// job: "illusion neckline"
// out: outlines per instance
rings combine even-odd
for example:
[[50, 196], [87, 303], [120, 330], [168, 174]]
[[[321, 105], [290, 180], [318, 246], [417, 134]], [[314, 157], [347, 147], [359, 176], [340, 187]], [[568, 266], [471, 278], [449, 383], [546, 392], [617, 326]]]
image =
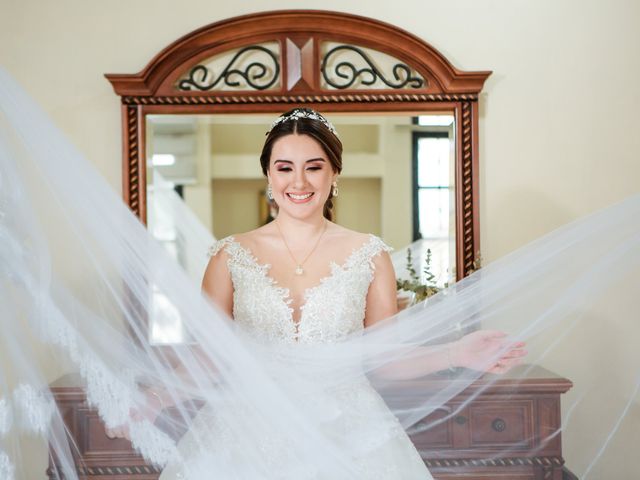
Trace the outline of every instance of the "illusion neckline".
[[[368, 240], [364, 242], [359, 246], [354, 248], [344, 261], [340, 264], [333, 260], [329, 261], [330, 273], [320, 278], [317, 284], [307, 288], [303, 291], [306, 299], [306, 292], [318, 288], [335, 275], [334, 267], [344, 271], [348, 269], [356, 256], [360, 253], [369, 245], [374, 242], [376, 237], [372, 234], [368, 234]], [[241, 244], [231, 235], [228, 240], [236, 244], [247, 256], [253, 263], [263, 271], [266, 278], [270, 280], [273, 285], [285, 290], [289, 293], [290, 289], [281, 285], [280, 282], [267, 273], [272, 267], [272, 263], [261, 263], [250, 248]]]
[[232, 236], [226, 239], [237, 246], [250, 261], [255, 266], [257, 266], [266, 282], [277, 292], [278, 296], [288, 309], [289, 313], [288, 321], [293, 325], [295, 338], [297, 338], [299, 333], [299, 328], [304, 318], [304, 311], [309, 302], [313, 294], [328, 282], [335, 278], [339, 271], [343, 273], [349, 270], [355, 258], [370, 245], [375, 242], [376, 236], [372, 234], [368, 234], [369, 239], [353, 250], [341, 264], [333, 260], [329, 261], [330, 273], [320, 278], [317, 284], [303, 290], [303, 303], [299, 306], [300, 314], [300, 318], [296, 321], [294, 317], [294, 310], [290, 305], [293, 300], [290, 293], [290, 288], [282, 286], [279, 282], [268, 273], [272, 267], [272, 263], [261, 263], [250, 248], [243, 245]]

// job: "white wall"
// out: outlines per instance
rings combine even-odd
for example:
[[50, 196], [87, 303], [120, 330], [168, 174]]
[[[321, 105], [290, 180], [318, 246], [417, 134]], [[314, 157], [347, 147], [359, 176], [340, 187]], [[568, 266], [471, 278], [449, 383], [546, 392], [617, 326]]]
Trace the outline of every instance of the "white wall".
[[[481, 99], [480, 135], [481, 179], [480, 186], [482, 253], [486, 262], [495, 259], [548, 231], [575, 218], [640, 191], [640, 89], [640, 2], [633, 0], [450, 0], [406, 0], [392, 5], [387, 1], [353, 2], [346, 11], [385, 20], [414, 33], [436, 47], [461, 70], [493, 70]], [[121, 187], [120, 109], [118, 99], [102, 74], [138, 72], [161, 49], [179, 37], [210, 22], [266, 9], [309, 8], [345, 11], [345, 2], [335, 0], [297, 2], [286, 0], [232, 2], [144, 0], [109, 2], [90, 0], [0, 0], [0, 63], [32, 94], [64, 132], [118, 191]], [[33, 478], [42, 478], [43, 465], [33, 462]]]

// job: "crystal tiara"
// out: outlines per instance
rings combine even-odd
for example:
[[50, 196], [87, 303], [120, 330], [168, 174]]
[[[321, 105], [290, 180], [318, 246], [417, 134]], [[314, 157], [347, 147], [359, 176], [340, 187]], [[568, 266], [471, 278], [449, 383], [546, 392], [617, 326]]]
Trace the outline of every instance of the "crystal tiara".
[[281, 116], [273, 122], [270, 129], [267, 133], [268, 135], [275, 126], [281, 123], [286, 122], [291, 120], [295, 120], [303, 118], [319, 121], [330, 131], [338, 138], [338, 134], [335, 128], [327, 119], [317, 112], [311, 109], [307, 108], [295, 108], [290, 114]]

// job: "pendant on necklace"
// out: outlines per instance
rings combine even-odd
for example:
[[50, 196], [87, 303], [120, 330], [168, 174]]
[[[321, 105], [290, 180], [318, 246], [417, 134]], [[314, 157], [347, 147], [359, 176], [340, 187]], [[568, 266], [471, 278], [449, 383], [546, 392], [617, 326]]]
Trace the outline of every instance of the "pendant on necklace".
[[297, 265], [297, 266], [295, 270], [295, 274], [298, 275], [302, 275], [304, 273], [303, 269], [301, 265]]

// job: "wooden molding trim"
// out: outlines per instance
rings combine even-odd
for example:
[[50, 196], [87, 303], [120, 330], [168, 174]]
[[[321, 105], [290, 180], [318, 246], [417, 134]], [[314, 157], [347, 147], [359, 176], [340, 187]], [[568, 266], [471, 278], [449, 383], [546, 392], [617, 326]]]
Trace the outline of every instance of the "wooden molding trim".
[[342, 94], [289, 95], [227, 95], [221, 94], [214, 96], [127, 96], [122, 98], [122, 103], [126, 105], [204, 105], [227, 104], [275, 104], [280, 105], [284, 104], [333, 103], [345, 104], [353, 103], [419, 102], [440, 102], [477, 101], [478, 94], [426, 94], [362, 93]]
[[[78, 465], [76, 468], [77, 473], [82, 478], [95, 476], [98, 477], [111, 476], [130, 479], [132, 476], [157, 479], [163, 470], [158, 467], [146, 465], [134, 466], [129, 465], [117, 466], [108, 465], [84, 466]], [[54, 468], [49, 467], [46, 472], [48, 478], [57, 480], [59, 479]]]
[[469, 458], [433, 459], [425, 459], [425, 464], [431, 469], [458, 467], [501, 467], [524, 466], [531, 466], [549, 468], [561, 468], [565, 463], [563, 458], [558, 456], [545, 456], [543, 457], [511, 457], [487, 459]]
[[[547, 456], [543, 457], [517, 457], [486, 459], [461, 458], [443, 459], [424, 459], [425, 465], [431, 470], [435, 472], [439, 469], [444, 469], [472, 467], [476, 468], [481, 467], [509, 467], [518, 466], [542, 468], [543, 470], [562, 468], [565, 462], [562, 457], [554, 456]], [[90, 476], [129, 476], [146, 476], [153, 475], [153, 478], [161, 473], [162, 469], [154, 466], [145, 465], [135, 466], [128, 465], [118, 466], [106, 465], [102, 466], [98, 465], [92, 466], [77, 466], [77, 473], [83, 477]], [[53, 469], [49, 467], [47, 474], [49, 478], [55, 478], [55, 473]]]

